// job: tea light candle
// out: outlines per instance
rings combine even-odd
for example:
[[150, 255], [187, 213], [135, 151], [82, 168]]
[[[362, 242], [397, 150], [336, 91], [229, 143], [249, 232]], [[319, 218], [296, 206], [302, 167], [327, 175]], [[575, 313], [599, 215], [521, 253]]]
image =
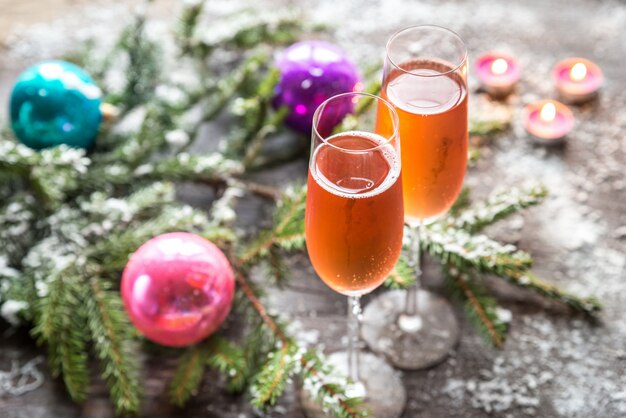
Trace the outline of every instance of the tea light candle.
[[516, 59], [510, 55], [499, 52], [487, 52], [478, 57], [475, 62], [475, 72], [481, 83], [484, 90], [491, 96], [495, 98], [503, 98], [507, 96], [512, 92], [520, 78], [520, 68]]
[[562, 99], [570, 103], [582, 103], [590, 100], [597, 96], [598, 90], [603, 82], [603, 74], [600, 68], [594, 63], [588, 59], [574, 57], [563, 60], [557, 63], [553, 70], [553, 77], [555, 81], [557, 90]]
[[525, 129], [530, 133], [532, 138], [537, 142], [546, 145], [555, 144], [561, 142], [566, 135], [572, 130], [574, 123], [574, 117], [570, 109], [564, 104], [554, 100], [544, 100], [527, 105], [524, 109], [522, 116]]

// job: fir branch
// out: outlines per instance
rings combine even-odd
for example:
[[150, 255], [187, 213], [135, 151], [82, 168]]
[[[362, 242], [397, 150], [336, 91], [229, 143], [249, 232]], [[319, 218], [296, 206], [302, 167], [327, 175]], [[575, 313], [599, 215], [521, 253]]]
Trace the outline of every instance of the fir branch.
[[[154, 153], [165, 148], [166, 143], [165, 134], [173, 128], [174, 120], [171, 112], [167, 105], [157, 102], [153, 102], [146, 106], [145, 116], [138, 131], [132, 133], [110, 151], [97, 153], [93, 158], [93, 168], [89, 170], [83, 178], [81, 186], [90, 190], [106, 190], [110, 192], [111, 188], [117, 186], [123, 186], [128, 187], [128, 180], [136, 168], [146, 161], [150, 161]], [[76, 190], [76, 194], [80, 193], [80, 190]]]
[[[207, 59], [217, 48], [231, 49], [250, 50], [262, 45], [285, 45], [296, 41], [304, 28], [302, 22], [297, 16], [273, 14], [260, 17], [247, 14], [238, 14], [236, 18], [245, 22], [233, 25], [232, 19], [226, 19], [223, 24], [232, 27], [238, 27], [236, 31], [228, 30], [221, 30], [211, 26], [211, 31], [203, 32], [196, 30], [194, 36], [186, 39], [180, 38], [183, 50], [201, 59]], [[323, 29], [319, 27], [312, 27], [313, 31]]]
[[363, 400], [359, 398], [351, 398], [347, 396], [344, 389], [339, 385], [329, 381], [337, 381], [336, 377], [330, 379], [329, 375], [332, 370], [329, 366], [324, 364], [316, 353], [299, 349], [295, 343], [287, 336], [279, 325], [267, 312], [265, 308], [256, 295], [251, 285], [243, 274], [235, 266], [235, 277], [240, 288], [259, 316], [278, 341], [278, 350], [271, 352], [265, 365], [252, 386], [253, 404], [260, 408], [273, 404], [284, 389], [286, 382], [292, 374], [299, 373], [307, 384], [307, 388], [323, 407], [331, 411], [335, 417], [362, 418], [369, 416], [363, 405]]
[[22, 260], [27, 253], [29, 248], [34, 245], [41, 232], [42, 226], [38, 220], [43, 215], [42, 211], [34, 197], [27, 191], [13, 192], [11, 197], [6, 200], [4, 205], [0, 209], [0, 243], [2, 243], [0, 258], [0, 265], [4, 263], [18, 267], [21, 265]]
[[562, 303], [576, 311], [582, 312], [588, 315], [593, 315], [602, 310], [602, 305], [596, 297], [580, 297], [572, 294], [561, 289], [555, 285], [542, 280], [533, 273], [529, 271], [520, 272], [514, 271], [509, 274], [500, 276], [510, 283], [520, 287], [525, 288], [544, 296]]
[[197, 390], [201, 382], [205, 372], [206, 357], [208, 353], [208, 349], [205, 343], [201, 343], [188, 348], [181, 357], [177, 368], [173, 378], [169, 386], [169, 397], [171, 402], [175, 405], [182, 407]]
[[278, 324], [269, 314], [255, 293], [253, 288], [241, 271], [240, 272], [236, 266], [233, 266], [235, 271], [235, 278], [240, 288], [246, 297], [265, 324], [281, 343], [284, 348], [289, 344], [289, 341], [285, 334]]
[[293, 375], [299, 363], [298, 349], [297, 345], [288, 339], [279, 349], [268, 354], [268, 360], [257, 375], [251, 386], [250, 392], [252, 396], [251, 402], [253, 406], [262, 409], [275, 404], [279, 397], [284, 391], [289, 378]]
[[193, 36], [204, 7], [204, 0], [199, 0], [201, 1], [188, 2], [182, 10], [176, 34], [178, 41], [183, 47], [183, 52], [186, 52], [184, 48]]
[[31, 167], [35, 165], [40, 159], [40, 155], [33, 150], [21, 144], [4, 138], [0, 138], [0, 171], [4, 174], [26, 175], [29, 171]]
[[135, 21], [124, 30], [116, 46], [119, 50], [124, 52], [128, 59], [128, 66], [125, 70], [127, 81], [123, 91], [118, 95], [111, 95], [106, 98], [107, 103], [123, 107], [123, 111], [127, 111], [142, 103], [149, 101], [153, 94], [161, 74], [161, 52], [157, 43], [149, 39], [145, 32], [145, 16], [141, 14], [135, 17]]
[[247, 169], [250, 173], [278, 166], [278, 165], [290, 162], [307, 154], [310, 147], [310, 142], [303, 136], [293, 136], [289, 138], [288, 143], [274, 148], [269, 152], [258, 155], [252, 165]]
[[[278, 130], [287, 114], [288, 109], [279, 109], [278, 114], [274, 114], [268, 124], [267, 120], [270, 113], [271, 101], [274, 96], [274, 90], [280, 78], [279, 69], [271, 69], [258, 83], [255, 89], [245, 98], [239, 98], [234, 101], [231, 112], [240, 119], [243, 128], [228, 141], [225, 151], [227, 155], [239, 156], [244, 155], [244, 166], [249, 166], [259, 149], [261, 144], [268, 135]], [[256, 149], [252, 152], [248, 151], [250, 144]]]
[[181, 152], [187, 149], [192, 145], [194, 139], [197, 138], [199, 130], [202, 124], [215, 118], [227, 107], [228, 102], [232, 100], [233, 96], [249, 81], [250, 77], [258, 72], [269, 61], [269, 56], [264, 53], [256, 53], [249, 57], [229, 74], [228, 76], [217, 83], [214, 89], [211, 89], [211, 99], [204, 109], [201, 117], [191, 128], [187, 130], [188, 134], [191, 139], [188, 144], [181, 148]]
[[37, 301], [35, 325], [31, 332], [37, 339], [39, 344], [46, 344], [48, 351], [48, 363], [54, 377], [62, 376], [65, 385], [71, 398], [76, 401], [82, 401], [86, 398], [89, 379], [87, 360], [85, 335], [83, 331], [85, 319], [83, 314], [81, 293], [81, 278], [64, 271], [49, 279], [48, 294]]
[[290, 338], [288, 338], [280, 326], [269, 314], [255, 293], [253, 288], [241, 271], [235, 266], [235, 278], [240, 288], [246, 297], [265, 324], [278, 341], [279, 349], [268, 354], [268, 360], [254, 379], [251, 388], [252, 400], [252, 404], [260, 408], [264, 408], [268, 405], [273, 405], [283, 391], [285, 387], [287, 379], [294, 369], [296, 364], [292, 359], [292, 355], [296, 353], [297, 347]]
[[282, 256], [276, 248], [271, 247], [268, 253], [267, 259], [267, 263], [269, 268], [270, 277], [272, 277], [273, 284], [282, 285], [286, 281], [287, 273], [287, 269], [283, 260]]
[[283, 107], [276, 111], [272, 116], [267, 123], [264, 124], [251, 139], [245, 153], [242, 163], [244, 167], [251, 168], [254, 162], [261, 150], [263, 144], [269, 135], [273, 134], [279, 130], [289, 113], [289, 108]]
[[213, 153], [205, 155], [201, 154], [190, 154], [183, 152], [172, 157], [163, 159], [153, 163], [144, 164], [136, 168], [132, 176], [139, 180], [149, 180], [174, 181], [181, 182], [189, 180], [207, 183], [217, 181], [233, 175], [239, 175], [244, 171], [241, 163], [237, 161], [225, 158], [221, 153]]
[[56, 208], [66, 197], [67, 192], [79, 186], [79, 178], [83, 176], [90, 164], [90, 159], [86, 157], [84, 150], [75, 149], [64, 145], [46, 149], [36, 152], [25, 146], [11, 141], [0, 139], [0, 173], [7, 175], [16, 175], [25, 179], [36, 197], [50, 209]]
[[206, 366], [216, 369], [228, 378], [228, 387], [231, 392], [240, 392], [246, 386], [248, 373], [246, 361], [243, 350], [218, 335], [214, 335], [208, 340], [188, 348], [181, 357], [176, 371], [170, 385], [169, 395], [172, 403], [181, 407], [196, 393], [204, 375]]
[[228, 389], [233, 392], [240, 392], [246, 386], [249, 372], [245, 354], [242, 349], [225, 339], [218, 336], [213, 336], [207, 343], [209, 355], [206, 361], [208, 365], [224, 374], [228, 379]]
[[109, 290], [107, 283], [96, 276], [89, 280], [90, 289], [84, 302], [87, 310], [88, 326], [94, 345], [94, 349], [103, 367], [102, 376], [108, 385], [111, 397], [117, 412], [121, 414], [133, 414], [138, 412], [140, 392], [138, 377], [138, 366], [135, 355], [130, 349], [132, 330], [125, 313], [122, 302], [117, 292]]
[[416, 277], [416, 272], [409, 264], [407, 259], [402, 255], [398, 260], [392, 271], [389, 274], [384, 283], [385, 286], [392, 289], [407, 289], [415, 283]]
[[470, 144], [468, 148], [468, 166], [470, 167], [474, 167], [480, 158], [481, 156], [481, 152], [480, 148], [471, 144]]
[[257, 183], [246, 180], [245, 181], [233, 178], [229, 178], [225, 180], [229, 187], [237, 187], [266, 198], [276, 201], [282, 197], [282, 193], [279, 189], [269, 185]]
[[[243, 354], [246, 366], [244, 378], [247, 386], [253, 380], [255, 373], [259, 370], [266, 359], [269, 352], [275, 350], [278, 336], [272, 333], [270, 328], [266, 326], [262, 318], [260, 317], [252, 304], [248, 302], [246, 295], [242, 292], [237, 292], [237, 296], [242, 296], [238, 311], [244, 315], [246, 322], [249, 331], [246, 336], [246, 340], [243, 345]], [[257, 287], [253, 288], [258, 297], [262, 296], [261, 290]]]
[[473, 235], [463, 230], [452, 227], [447, 227], [437, 223], [425, 228], [422, 248], [441, 260], [442, 264], [452, 263], [457, 266], [466, 266], [474, 268], [483, 273], [505, 276], [517, 272], [525, 272], [532, 264], [532, 259], [529, 254], [519, 250], [514, 245], [503, 245], [490, 239], [484, 235]]
[[346, 392], [346, 387], [350, 385], [347, 379], [343, 377], [336, 376], [330, 366], [325, 364], [318, 352], [313, 349], [309, 349], [302, 355], [301, 366], [301, 377], [303, 381], [303, 386], [317, 401], [321, 403], [324, 413], [332, 413], [334, 418], [365, 418], [371, 416], [364, 402], [361, 398], [349, 397]]
[[302, 29], [302, 25], [301, 20], [296, 17], [291, 17], [285, 16], [277, 19], [273, 18], [267, 21], [258, 23], [241, 29], [236, 32], [229, 41], [227, 45], [242, 49], [247, 49], [252, 48], [261, 44], [268, 45], [285, 45], [296, 41]]
[[534, 292], [565, 304], [576, 310], [591, 314], [601, 309], [600, 303], [594, 298], [581, 298], [563, 291], [558, 288], [535, 277], [528, 270], [532, 264], [532, 258], [527, 253], [517, 250], [513, 245], [503, 245], [491, 240], [483, 235], [472, 235], [465, 231], [453, 227], [445, 228], [439, 224], [435, 224], [426, 229], [423, 248], [441, 260], [442, 264], [450, 264], [458, 268], [465, 270], [472, 268], [482, 273], [495, 275], [515, 285], [534, 291]]
[[277, 202], [274, 218], [275, 227], [274, 230], [275, 235], [279, 237], [290, 237], [304, 232], [304, 213], [306, 201], [306, 194], [307, 190], [304, 184], [299, 186], [291, 186], [286, 189], [281, 200]]
[[174, 184], [168, 183], [155, 182], [124, 198], [114, 198], [102, 192], [95, 192], [90, 195], [88, 200], [80, 201], [80, 209], [85, 218], [82, 223], [89, 224], [82, 232], [85, 237], [91, 238], [95, 236], [94, 240], [99, 240], [104, 233], [113, 234], [126, 232], [127, 227], [130, 223], [148, 220], [158, 215], [165, 207], [173, 205], [175, 200]]
[[507, 129], [509, 125], [509, 122], [498, 119], [485, 120], [473, 119], [469, 119], [469, 136], [488, 136], [496, 134], [501, 132]]
[[187, 206], [171, 206], [163, 209], [159, 216], [137, 224], [128, 224], [124, 230], [109, 235], [107, 240], [102, 240], [95, 243], [92, 249], [88, 254], [91, 260], [97, 261], [99, 266], [98, 271], [106, 277], [110, 274], [123, 269], [128, 260], [129, 255], [133, 253], [139, 246], [154, 236], [168, 232], [197, 230], [202, 235], [208, 237], [216, 237], [229, 239], [231, 235], [222, 228], [210, 225], [205, 213]]
[[[340, 124], [333, 129], [333, 133], [337, 133], [357, 129], [359, 122], [359, 118], [372, 108], [377, 101], [373, 98], [364, 98], [358, 102], [351, 114], [347, 114], [343, 119]], [[363, 91], [367, 93], [375, 95], [379, 93], [381, 88], [381, 83], [377, 79], [368, 84]]]
[[475, 233], [479, 232], [488, 226], [508, 216], [521, 210], [541, 203], [547, 194], [547, 190], [544, 186], [539, 185], [524, 188], [514, 187], [506, 191], [502, 191], [494, 193], [485, 200], [456, 215], [452, 222], [455, 227], [467, 230], [471, 233]]
[[463, 187], [459, 195], [454, 203], [450, 209], [448, 213], [449, 217], [456, 218], [460, 216], [462, 212], [468, 208], [471, 203], [471, 191], [469, 187]]
[[488, 296], [486, 290], [476, 282], [476, 279], [467, 272], [461, 273], [454, 267], [448, 269], [446, 277], [448, 278], [449, 288], [455, 287], [459, 289], [455, 292], [461, 298], [466, 301], [465, 306], [466, 313], [476, 328], [481, 331], [490, 342], [498, 348], [502, 348], [506, 338], [507, 326], [499, 318], [497, 314], [497, 302], [492, 298]]
[[269, 231], [265, 231], [261, 233], [258, 239], [246, 247], [239, 258], [242, 265], [248, 265], [258, 260], [259, 258], [266, 257], [273, 246], [277, 246], [286, 250], [294, 250], [303, 248], [304, 244], [304, 213], [306, 201], [306, 186], [302, 186], [294, 188], [290, 188], [285, 191], [282, 198], [277, 204], [277, 208], [274, 217], [274, 228]]
[[204, 113], [203, 122], [211, 119], [224, 109], [226, 105], [232, 98], [246, 83], [252, 75], [254, 75], [269, 62], [270, 57], [267, 53], [261, 52], [257, 52], [249, 57], [240, 65], [225, 79], [218, 82], [218, 89], [215, 93], [216, 95], [212, 103]]

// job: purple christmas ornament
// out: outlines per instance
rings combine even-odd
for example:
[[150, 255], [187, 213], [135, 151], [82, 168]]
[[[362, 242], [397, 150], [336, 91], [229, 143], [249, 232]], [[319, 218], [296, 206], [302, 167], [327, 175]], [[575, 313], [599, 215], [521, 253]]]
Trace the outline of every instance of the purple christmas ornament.
[[309, 134], [312, 126], [312, 117], [317, 107], [325, 100], [337, 94], [355, 91], [359, 89], [360, 79], [356, 66], [346, 57], [346, 53], [336, 46], [328, 42], [311, 40], [298, 42], [286, 49], [276, 60], [276, 65], [280, 71], [281, 77], [276, 89], [276, 95], [273, 101], [275, 109], [285, 105], [290, 109], [290, 113], [285, 122], [290, 127], [305, 134]]

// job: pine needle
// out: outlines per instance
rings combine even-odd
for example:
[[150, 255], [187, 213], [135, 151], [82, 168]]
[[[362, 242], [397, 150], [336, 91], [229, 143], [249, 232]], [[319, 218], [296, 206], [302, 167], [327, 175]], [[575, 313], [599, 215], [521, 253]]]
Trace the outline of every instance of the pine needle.
[[249, 373], [246, 357], [244, 351], [239, 347], [233, 343], [225, 339], [218, 336], [214, 336], [207, 342], [208, 352], [208, 357], [205, 362], [211, 367], [218, 370], [226, 376], [228, 381], [228, 389], [232, 392], [238, 392], [244, 389]]
[[346, 389], [349, 384], [345, 376], [338, 376], [334, 371], [330, 365], [326, 364], [316, 349], [309, 349], [301, 356], [301, 378], [303, 382], [303, 388], [309, 392], [321, 405], [324, 411], [336, 418], [363, 418], [372, 417], [362, 398], [349, 397], [346, 392]]
[[274, 217], [274, 227], [270, 230], [264, 231], [260, 234], [258, 239], [244, 249], [239, 258], [241, 265], [246, 266], [258, 261], [259, 259], [269, 256], [271, 247], [278, 247], [288, 251], [298, 250], [303, 248], [305, 243], [304, 224], [304, 213], [306, 201], [306, 186], [298, 186], [287, 189], [277, 204], [277, 208]]
[[298, 350], [296, 345], [289, 341], [279, 349], [268, 354], [268, 359], [261, 369], [252, 383], [250, 391], [252, 398], [251, 402], [254, 407], [264, 409], [275, 404], [279, 397], [284, 391], [289, 379], [294, 373], [299, 360], [296, 355]]
[[468, 316], [477, 329], [497, 348], [502, 348], [506, 338], [507, 326], [497, 317], [497, 302], [486, 294], [486, 290], [476, 282], [475, 278], [468, 273], [458, 273], [455, 268], [452, 268], [453, 272], [449, 272], [448, 277], [453, 286], [457, 286], [461, 290], [455, 293], [463, 298], [466, 302], [465, 306]]
[[203, 343], [188, 348], [181, 357], [173, 378], [170, 384], [169, 394], [170, 400], [173, 404], [182, 407], [188, 400], [192, 396], [196, 393], [204, 375], [206, 360], [205, 360], [208, 350], [205, 344]]
[[76, 401], [82, 401], [86, 398], [89, 379], [85, 336], [82, 332], [85, 320], [82, 307], [80, 278], [65, 272], [51, 279], [48, 286], [48, 294], [37, 302], [38, 312], [32, 334], [38, 338], [39, 344], [46, 344], [48, 351], [48, 361], [53, 377], [61, 376], [72, 399]]
[[593, 315], [602, 310], [602, 305], [596, 297], [580, 297], [572, 294], [561, 289], [557, 286], [541, 279], [530, 271], [520, 272], [515, 271], [510, 274], [501, 275], [501, 277], [513, 284], [520, 287], [525, 288], [543, 296], [555, 300], [568, 306], [572, 309], [576, 311], [582, 312], [588, 315]]
[[407, 289], [415, 283], [416, 277], [416, 273], [414, 269], [410, 267], [408, 261], [403, 254], [398, 260], [396, 264], [388, 276], [384, 283], [385, 286], [392, 289]]
[[454, 218], [458, 217], [461, 213], [463, 211], [467, 209], [471, 203], [471, 189], [465, 185], [462, 189], [459, 195], [453, 205], [450, 209], [448, 213], [448, 217]]
[[453, 225], [458, 228], [464, 229], [471, 233], [477, 233], [484, 229], [484, 228], [526, 208], [540, 204], [547, 195], [547, 190], [542, 184], [523, 188], [513, 187], [507, 190], [497, 192], [492, 194], [485, 200], [465, 209], [461, 212], [457, 211], [453, 211]]
[[509, 122], [498, 119], [486, 120], [470, 119], [469, 124], [469, 135], [472, 136], [474, 135], [479, 136], [489, 136], [503, 131], [508, 128]]
[[117, 412], [121, 414], [133, 414], [138, 412], [139, 408], [140, 387], [138, 379], [138, 366], [135, 353], [131, 352], [130, 345], [132, 334], [132, 328], [128, 322], [123, 305], [118, 293], [108, 290], [106, 283], [99, 278], [89, 279], [90, 291], [86, 300], [86, 304], [88, 319], [88, 325], [94, 345], [94, 349], [103, 367], [102, 376], [109, 388], [111, 397]]

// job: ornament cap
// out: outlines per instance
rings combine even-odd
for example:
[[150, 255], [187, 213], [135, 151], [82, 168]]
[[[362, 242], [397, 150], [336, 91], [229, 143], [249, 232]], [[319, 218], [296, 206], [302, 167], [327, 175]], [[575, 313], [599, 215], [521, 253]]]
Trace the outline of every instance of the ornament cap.
[[106, 122], [111, 122], [115, 120], [119, 116], [120, 112], [119, 108], [109, 103], [104, 103], [104, 102], [100, 105], [99, 109], [102, 115], [103, 120]]

